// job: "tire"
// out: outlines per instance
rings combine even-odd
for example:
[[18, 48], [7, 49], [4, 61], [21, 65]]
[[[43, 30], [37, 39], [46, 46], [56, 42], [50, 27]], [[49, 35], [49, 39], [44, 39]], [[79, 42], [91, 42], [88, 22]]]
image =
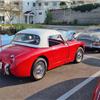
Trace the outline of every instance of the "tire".
[[31, 78], [37, 81], [38, 80], [42, 79], [45, 75], [47, 70], [47, 63], [45, 59], [41, 58], [39, 58], [39, 60], [38, 58], [34, 64], [33, 64], [31, 72]]
[[81, 47], [79, 47], [76, 54], [74, 62], [76, 63], [80, 63], [83, 59], [84, 53], [84, 49]]
[[98, 49], [98, 53], [100, 53], [100, 49]]

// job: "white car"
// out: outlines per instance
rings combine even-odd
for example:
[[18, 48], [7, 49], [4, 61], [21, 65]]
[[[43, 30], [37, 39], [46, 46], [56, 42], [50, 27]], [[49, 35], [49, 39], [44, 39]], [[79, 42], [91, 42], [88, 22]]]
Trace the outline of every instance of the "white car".
[[98, 50], [100, 53], [100, 31], [90, 31], [86, 32], [82, 32], [75, 38], [79, 41], [81, 41], [85, 43], [85, 47], [90, 49], [93, 50]]

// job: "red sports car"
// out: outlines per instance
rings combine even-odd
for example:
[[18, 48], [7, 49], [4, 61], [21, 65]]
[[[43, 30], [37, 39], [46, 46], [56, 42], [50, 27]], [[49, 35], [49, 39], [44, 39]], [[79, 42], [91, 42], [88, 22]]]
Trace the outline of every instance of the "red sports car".
[[33, 79], [38, 80], [43, 78], [47, 70], [50, 70], [66, 63], [73, 62], [74, 62], [78, 63], [82, 61], [84, 53], [84, 44], [83, 42], [79, 42], [73, 39], [71, 40], [66, 40], [59, 31], [46, 29], [26, 29], [17, 33], [12, 42], [11, 45], [10, 45], [2, 50], [0, 54], [0, 61], [2, 64], [2, 69], [1, 67], [2, 72], [6, 75], [11, 75], [9, 74], [19, 77], [33, 77]]
[[96, 88], [93, 95], [93, 100], [100, 100], [100, 81]]

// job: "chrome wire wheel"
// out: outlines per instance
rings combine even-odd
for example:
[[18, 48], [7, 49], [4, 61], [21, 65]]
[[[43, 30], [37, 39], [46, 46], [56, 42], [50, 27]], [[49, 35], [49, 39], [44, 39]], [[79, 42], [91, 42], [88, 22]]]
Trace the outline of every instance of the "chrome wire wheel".
[[35, 63], [33, 66], [32, 71], [32, 76], [35, 80], [39, 80], [43, 78], [46, 72], [47, 63], [46, 62], [43, 58], [39, 58]]

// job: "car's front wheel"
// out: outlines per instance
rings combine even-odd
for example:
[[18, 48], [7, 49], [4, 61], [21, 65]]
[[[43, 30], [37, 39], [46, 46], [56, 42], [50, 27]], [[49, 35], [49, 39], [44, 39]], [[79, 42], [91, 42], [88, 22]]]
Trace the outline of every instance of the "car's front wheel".
[[47, 67], [47, 63], [45, 59], [41, 58], [37, 59], [39, 60], [35, 60], [37, 61], [33, 64], [31, 74], [32, 79], [39, 80], [43, 78], [46, 73]]
[[83, 59], [84, 54], [84, 50], [81, 46], [80, 48], [78, 48], [75, 58], [74, 62], [76, 63], [80, 63]]

